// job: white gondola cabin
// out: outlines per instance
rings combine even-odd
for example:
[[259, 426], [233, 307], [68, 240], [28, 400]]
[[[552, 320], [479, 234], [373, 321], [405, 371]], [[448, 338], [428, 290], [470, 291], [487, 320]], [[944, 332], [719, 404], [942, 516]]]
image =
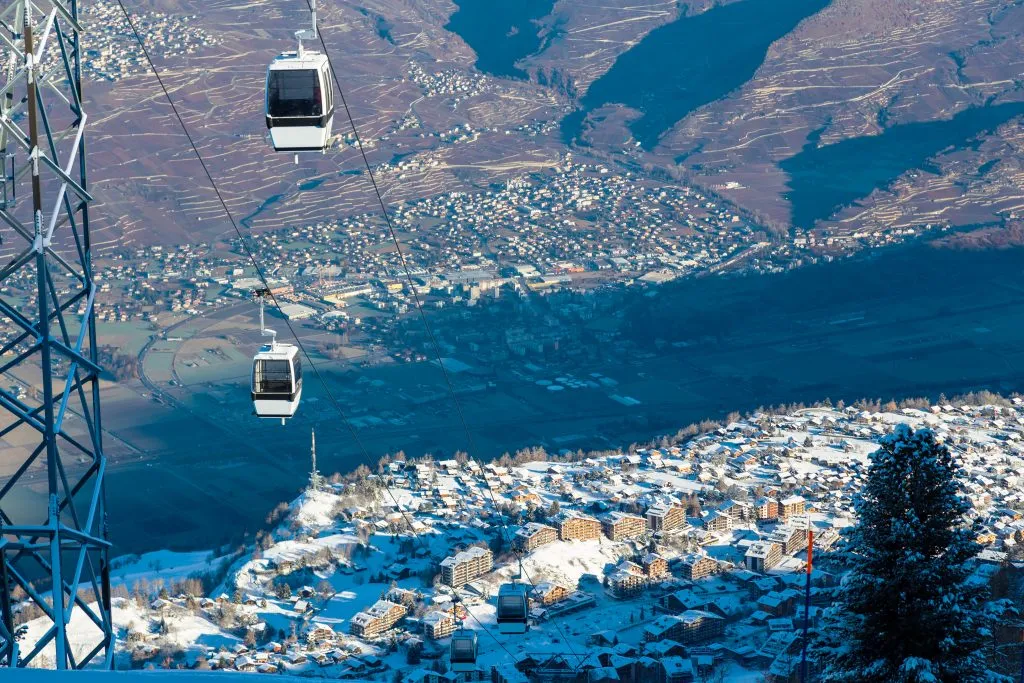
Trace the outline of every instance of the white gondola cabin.
[[453, 672], [468, 672], [476, 670], [478, 640], [476, 632], [470, 629], [460, 628], [453, 633], [450, 648], [450, 667]]
[[311, 0], [312, 28], [295, 32], [298, 43], [297, 51], [283, 53], [274, 59], [267, 71], [265, 106], [266, 123], [274, 150], [279, 151], [325, 151], [330, 145], [334, 111], [333, 75], [327, 55], [303, 49], [303, 41], [318, 39], [317, 26], [316, 1]]
[[499, 632], [505, 634], [520, 634], [528, 632], [528, 598], [526, 586], [518, 583], [509, 583], [500, 586], [497, 601], [497, 620]]
[[254, 358], [251, 386], [251, 394], [256, 415], [261, 418], [279, 418], [283, 420], [294, 416], [301, 399], [302, 389], [302, 368], [297, 346], [272, 342], [263, 346]]
[[259, 300], [261, 336], [270, 337], [270, 342], [262, 346], [254, 357], [251, 376], [251, 397], [256, 415], [261, 418], [278, 418], [284, 423], [286, 419], [294, 416], [301, 399], [302, 389], [302, 366], [298, 348], [296, 345], [276, 343], [276, 331], [265, 327], [264, 314], [264, 303], [266, 298], [270, 296], [269, 290], [263, 289], [254, 293]]
[[334, 98], [331, 69], [326, 55], [301, 49], [297, 52], [284, 53], [275, 58], [268, 69], [266, 85], [266, 125], [269, 130], [272, 144], [276, 151], [322, 151], [328, 147], [331, 139], [334, 113]]

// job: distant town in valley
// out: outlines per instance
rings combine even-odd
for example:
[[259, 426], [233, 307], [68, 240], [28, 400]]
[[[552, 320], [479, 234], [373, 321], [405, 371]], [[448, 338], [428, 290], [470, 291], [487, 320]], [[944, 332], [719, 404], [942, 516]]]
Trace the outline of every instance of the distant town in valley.
[[[828, 230], [797, 231], [792, 240], [772, 239], [734, 207], [691, 188], [662, 184], [625, 174], [610, 173], [608, 167], [573, 163], [570, 156], [556, 174], [529, 176], [480, 194], [457, 193], [396, 206], [391, 220], [401, 239], [401, 258], [380, 214], [368, 213], [328, 223], [294, 227], [257, 235], [251, 247], [268, 273], [283, 314], [292, 319], [315, 319], [324, 329], [356, 332], [391, 327], [394, 319], [409, 313], [416, 296], [430, 309], [459, 304], [474, 305], [507, 292], [523, 297], [563, 290], [587, 291], [614, 285], [657, 285], [680, 277], [713, 274], [776, 273], [941, 231], [935, 225], [832, 237]], [[217, 245], [203, 243], [115, 250], [97, 258], [98, 321], [151, 324], [155, 334], [183, 320], [247, 298], [262, 285], [252, 267], [245, 264], [243, 246], [234, 241]], [[33, 282], [8, 281], [7, 291], [30, 306]], [[411, 270], [403, 271], [402, 257]], [[1, 343], [11, 333], [0, 333]]]

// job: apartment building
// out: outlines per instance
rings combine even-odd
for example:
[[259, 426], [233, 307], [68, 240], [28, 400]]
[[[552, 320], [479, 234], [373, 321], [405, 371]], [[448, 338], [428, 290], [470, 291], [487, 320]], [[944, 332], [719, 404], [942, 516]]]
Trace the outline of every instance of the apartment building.
[[622, 512], [616, 511], [605, 514], [601, 519], [602, 532], [612, 541], [621, 541], [641, 537], [647, 530], [647, 523], [643, 517]]
[[531, 592], [530, 599], [542, 605], [547, 606], [563, 601], [570, 595], [571, 591], [565, 587], [561, 585], [549, 582], [540, 582]]
[[643, 636], [645, 643], [670, 639], [684, 645], [701, 642], [720, 635], [724, 633], [725, 622], [722, 617], [702, 610], [689, 610], [677, 615], [667, 615], [660, 617], [645, 627]]
[[734, 523], [751, 521], [755, 518], [754, 507], [750, 502], [731, 500], [727, 500], [718, 507], [718, 512], [727, 515], [732, 518]]
[[390, 629], [408, 613], [405, 606], [385, 600], [378, 600], [373, 606], [353, 616], [350, 622], [349, 634], [368, 639], [376, 637]]
[[666, 532], [683, 527], [686, 523], [685, 511], [681, 506], [666, 504], [660, 504], [652, 507], [647, 511], [646, 516], [647, 526], [651, 532]]
[[630, 597], [642, 591], [647, 584], [648, 578], [641, 566], [629, 561], [623, 561], [613, 569], [607, 578], [607, 587], [614, 597], [623, 598]]
[[808, 544], [807, 531], [797, 527], [786, 525], [782, 525], [775, 529], [775, 531], [770, 535], [769, 540], [780, 545], [782, 549], [782, 554], [786, 555], [790, 555], [806, 548]]
[[519, 550], [526, 552], [530, 552], [544, 545], [554, 542], [558, 537], [558, 533], [554, 527], [534, 522], [525, 525], [516, 532], [513, 542]]
[[680, 564], [682, 577], [691, 581], [695, 581], [711, 575], [718, 571], [718, 562], [707, 555], [699, 554], [694, 554], [683, 558]]
[[757, 520], [773, 520], [779, 518], [779, 504], [776, 499], [767, 497], [762, 497], [755, 502], [754, 509], [755, 516]]
[[441, 577], [442, 583], [455, 588], [463, 586], [480, 576], [489, 572], [493, 567], [493, 554], [489, 549], [480, 547], [474, 547], [446, 558], [440, 563]]
[[581, 513], [573, 512], [568, 512], [560, 515], [558, 522], [558, 534], [560, 539], [564, 541], [573, 540], [596, 540], [601, 537], [602, 525], [597, 519]]
[[764, 573], [777, 565], [782, 560], [782, 547], [777, 543], [769, 541], [759, 541], [752, 544], [746, 553], [744, 559], [744, 565], [748, 570]]
[[695, 680], [693, 664], [691, 658], [685, 658], [677, 655], [673, 655], [662, 658], [657, 662], [662, 671], [658, 683], [691, 683]]
[[645, 574], [652, 580], [657, 580], [666, 577], [670, 575], [668, 564], [663, 557], [656, 553], [648, 553], [642, 558], [642, 563]]
[[427, 638], [435, 640], [441, 639], [450, 636], [456, 629], [456, 624], [454, 619], [450, 613], [438, 610], [427, 613], [422, 620], [424, 634]]
[[733, 521], [732, 517], [719, 511], [710, 511], [703, 519], [704, 528], [710, 532], [725, 532], [733, 529]]
[[791, 495], [779, 501], [779, 514], [784, 519], [789, 519], [795, 516], [801, 516], [806, 514], [806, 501], [802, 496], [796, 495]]

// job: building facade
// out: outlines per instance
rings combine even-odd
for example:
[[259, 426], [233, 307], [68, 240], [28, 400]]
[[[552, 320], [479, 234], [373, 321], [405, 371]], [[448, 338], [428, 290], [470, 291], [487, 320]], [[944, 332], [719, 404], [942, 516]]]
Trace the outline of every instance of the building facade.
[[444, 638], [452, 634], [456, 629], [455, 621], [450, 613], [438, 610], [427, 613], [422, 619], [424, 635], [428, 638], [435, 640]]
[[784, 519], [788, 519], [795, 516], [800, 516], [806, 514], [806, 500], [801, 496], [797, 495], [793, 495], [779, 500], [779, 514]]
[[513, 540], [514, 543], [518, 549], [524, 552], [530, 552], [544, 545], [554, 542], [558, 537], [558, 533], [554, 527], [534, 522], [525, 525], [517, 531]]
[[619, 598], [625, 598], [633, 596], [642, 591], [647, 584], [648, 578], [641, 566], [629, 561], [624, 561], [617, 565], [607, 578], [607, 587], [613, 596]]
[[596, 540], [601, 537], [602, 525], [597, 519], [580, 513], [564, 513], [558, 521], [558, 534], [560, 539], [564, 541], [573, 540]]
[[725, 532], [733, 529], [733, 521], [732, 517], [719, 511], [711, 511], [703, 520], [705, 529], [710, 532]]
[[656, 553], [648, 553], [643, 557], [642, 562], [644, 571], [649, 579], [656, 580], [670, 576], [668, 564], [664, 558]]
[[688, 610], [678, 615], [667, 615], [660, 617], [644, 628], [644, 642], [651, 642], [669, 639], [673, 640], [684, 645], [701, 642], [724, 634], [725, 620], [719, 616], [702, 610]]
[[808, 544], [807, 531], [800, 528], [784, 525], [775, 529], [769, 538], [769, 540], [780, 545], [782, 549], [782, 554], [786, 555], [790, 555], [806, 548]]
[[489, 549], [480, 547], [474, 547], [446, 558], [440, 563], [441, 581], [446, 585], [456, 588], [460, 587], [491, 571], [493, 567], [493, 554]]
[[779, 504], [776, 499], [768, 497], [758, 498], [755, 504], [755, 516], [757, 520], [772, 520], [779, 518]]
[[408, 613], [405, 606], [384, 600], [378, 600], [375, 604], [366, 610], [353, 616], [350, 622], [349, 634], [368, 639], [378, 636], [391, 628]]
[[611, 541], [621, 541], [638, 538], [647, 532], [647, 524], [645, 519], [639, 516], [616, 511], [606, 514], [601, 520], [602, 531]]
[[565, 600], [570, 595], [571, 591], [565, 587], [561, 585], [549, 582], [543, 582], [536, 585], [531, 592], [531, 600], [532, 600], [544, 606], [549, 606]]
[[759, 541], [752, 544], [746, 553], [744, 559], [744, 565], [747, 569], [757, 572], [764, 573], [776, 566], [782, 560], [782, 549], [779, 544], [769, 541]]
[[648, 509], [646, 516], [647, 526], [651, 532], [668, 532], [686, 525], [685, 510], [681, 507], [675, 505], [659, 504]]
[[680, 565], [683, 578], [692, 581], [702, 579], [715, 573], [718, 571], [718, 562], [707, 555], [695, 554], [683, 558]]

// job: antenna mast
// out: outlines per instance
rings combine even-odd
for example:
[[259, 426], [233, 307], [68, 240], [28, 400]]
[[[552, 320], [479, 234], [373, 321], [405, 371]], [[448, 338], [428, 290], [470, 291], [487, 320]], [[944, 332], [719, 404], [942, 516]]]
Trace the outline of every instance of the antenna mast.
[[[104, 484], [107, 463], [103, 450], [95, 302], [90, 231], [86, 156], [80, 12], [82, 1], [0, 0], [0, 30], [10, 58], [0, 89], [6, 99], [0, 106], [0, 142], [5, 164], [17, 147], [24, 156], [24, 163], [14, 167], [0, 196], [0, 238], [9, 252], [0, 258], [0, 328], [6, 333], [0, 341], [0, 412], [5, 413], [0, 438], [13, 433], [26, 447], [26, 455], [14, 474], [0, 481], [0, 667], [36, 666], [63, 669], [91, 667], [111, 668], [113, 657], [107, 518]], [[28, 640], [15, 615], [32, 605], [51, 623], [36, 640]], [[15, 184], [29, 184], [32, 201], [21, 209], [13, 203]], [[40, 481], [45, 482], [38, 494], [32, 493]]]
[[311, 470], [309, 484], [309, 489], [314, 491], [322, 489], [323, 480], [318, 470], [317, 465], [315, 434], [315, 429], [311, 427]]

